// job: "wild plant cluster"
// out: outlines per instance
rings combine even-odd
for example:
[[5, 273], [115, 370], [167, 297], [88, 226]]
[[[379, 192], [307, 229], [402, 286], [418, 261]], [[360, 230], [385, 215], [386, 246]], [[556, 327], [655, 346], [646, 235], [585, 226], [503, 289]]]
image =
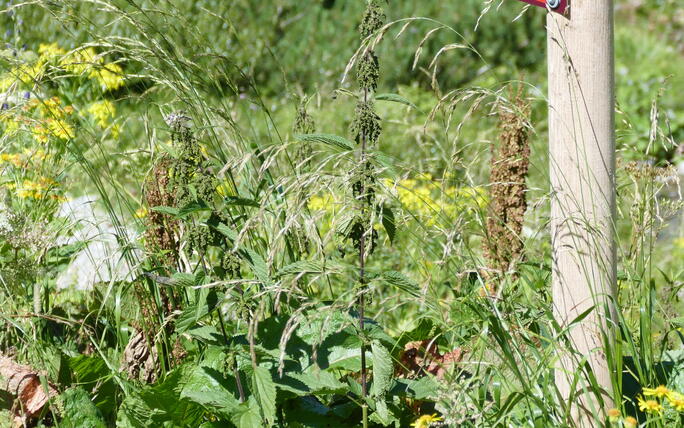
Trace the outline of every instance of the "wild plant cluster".
[[[430, 18], [402, 17], [408, 6], [378, 0], [321, 2], [312, 13], [291, 0], [279, 2], [267, 21], [250, 1], [180, 3], [43, 0], [25, 3], [3, 2], [2, 18], [12, 32], [0, 57], [0, 356], [0, 426], [131, 427], [514, 427], [574, 426], [569, 406], [553, 380], [559, 352], [569, 352], [565, 330], [555, 321], [550, 293], [551, 267], [544, 101], [530, 82], [500, 80], [491, 72], [478, 80], [474, 66], [483, 56], [455, 27]], [[618, 333], [610, 347], [613, 404], [603, 403], [603, 391], [587, 369], [575, 372], [577, 394], [588, 391], [600, 400], [595, 427], [684, 426], [684, 361], [681, 311], [684, 241], [675, 221], [683, 209], [673, 143], [681, 121], [657, 110], [664, 95], [649, 105], [648, 148], [644, 150], [638, 120], [620, 147], [616, 234], [619, 240]], [[318, 40], [334, 9], [346, 30], [329, 49], [345, 48], [338, 65], [313, 57], [314, 45], [280, 53], [270, 49], [293, 34]], [[71, 44], [54, 42], [23, 46], [30, 20], [73, 36]], [[471, 16], [477, 40], [494, 10]], [[343, 76], [335, 90], [311, 82], [332, 74]], [[533, 51], [511, 58], [516, 67], [537, 61]], [[514, 40], [524, 39], [532, 20], [523, 15]], [[464, 20], [472, 14], [470, 1], [452, 10]], [[223, 31], [220, 44], [198, 27]], [[499, 73], [508, 61], [499, 57], [491, 65]], [[492, 29], [492, 47], [507, 43]], [[417, 85], [404, 76], [420, 74]]]

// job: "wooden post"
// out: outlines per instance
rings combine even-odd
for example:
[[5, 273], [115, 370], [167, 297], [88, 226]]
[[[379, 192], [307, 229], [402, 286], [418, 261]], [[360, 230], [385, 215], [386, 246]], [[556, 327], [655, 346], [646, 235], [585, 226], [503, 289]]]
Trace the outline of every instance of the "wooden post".
[[[613, 0], [571, 0], [568, 14], [549, 13], [547, 19], [548, 44], [549, 122], [551, 199], [551, 234], [553, 253], [552, 289], [554, 313], [563, 328], [593, 306], [594, 310], [585, 318], [571, 327], [568, 337], [572, 346], [563, 346], [556, 372], [556, 382], [563, 397], [572, 407], [573, 419], [578, 426], [599, 426], [595, 418], [605, 421], [604, 412], [613, 406], [610, 372], [604, 345], [611, 342], [614, 316], [614, 299], [616, 277], [614, 224], [615, 200], [614, 74], [613, 33]], [[584, 356], [598, 384], [606, 390], [597, 395], [588, 390], [587, 366], [579, 367]]]

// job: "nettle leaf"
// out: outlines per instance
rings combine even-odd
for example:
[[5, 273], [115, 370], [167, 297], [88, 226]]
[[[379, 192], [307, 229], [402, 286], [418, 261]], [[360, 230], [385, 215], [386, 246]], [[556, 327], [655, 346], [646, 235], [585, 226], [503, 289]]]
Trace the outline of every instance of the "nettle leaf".
[[291, 375], [291, 377], [300, 381], [306, 385], [310, 389], [312, 394], [342, 394], [347, 390], [347, 386], [343, 383], [339, 381], [336, 375], [330, 372], [321, 370], [317, 370], [306, 373], [295, 373]]
[[387, 271], [382, 274], [381, 277], [384, 281], [391, 285], [396, 287], [414, 296], [419, 296], [418, 289], [419, 291], [419, 284], [401, 273], [396, 271]]
[[[198, 285], [198, 279], [196, 275], [191, 273], [184, 273], [180, 272], [172, 275], [171, 279], [172, 281], [172, 285], [182, 287], [190, 287]], [[203, 275], [202, 278], [203, 280]]]
[[276, 276], [281, 276], [290, 274], [309, 273], [323, 273], [325, 270], [324, 265], [321, 261], [307, 260], [301, 260], [285, 266], [277, 272]]
[[206, 344], [213, 345], [225, 345], [225, 340], [222, 334], [216, 327], [209, 325], [204, 326], [199, 326], [191, 328], [186, 332], [188, 335]]
[[386, 401], [382, 400], [379, 400], [374, 403], [375, 405], [375, 412], [370, 416], [370, 420], [379, 424], [383, 426], [388, 426], [394, 424], [395, 426], [399, 426], [400, 420], [396, 415], [395, 406], [389, 407]]
[[396, 233], [396, 226], [394, 213], [392, 209], [386, 206], [382, 206], [382, 224], [386, 232], [391, 243], [393, 244]]
[[260, 280], [262, 283], [267, 284], [271, 282], [268, 266], [262, 257], [257, 253], [252, 250], [248, 249], [243, 249], [241, 253], [250, 266], [256, 278]]
[[205, 202], [201, 201], [194, 201], [196, 202], [191, 202], [186, 205], [180, 209], [178, 213], [178, 217], [183, 218], [195, 213], [207, 211], [211, 211], [211, 209]]
[[299, 274], [304, 273], [308, 274], [327, 273], [335, 273], [340, 272], [342, 268], [338, 263], [330, 261], [301, 260], [285, 266], [277, 272], [276, 276], [282, 276], [292, 274]]
[[257, 366], [253, 373], [253, 388], [260, 407], [267, 421], [272, 424], [275, 422], [276, 412], [276, 385], [273, 381], [270, 371], [266, 368], [262, 366]]
[[211, 312], [217, 305], [219, 301], [219, 297], [215, 290], [211, 289], [203, 288], [199, 290], [197, 303], [186, 306], [177, 320], [175, 325], [177, 333], [182, 333], [195, 326], [200, 320]]
[[231, 418], [231, 422], [238, 428], [246, 428], [263, 427], [264, 425], [259, 412], [259, 405], [253, 395], [248, 401], [239, 405]]
[[212, 227], [217, 231], [228, 238], [232, 241], [236, 240], [238, 235], [235, 231], [228, 226], [223, 223], [220, 223], [216, 225], [209, 225]]
[[343, 137], [331, 134], [296, 134], [295, 137], [298, 141], [312, 143], [321, 143], [329, 145], [340, 148], [344, 150], [354, 150], [355, 144]]
[[200, 405], [210, 411], [216, 412], [227, 418], [237, 410], [240, 403], [235, 393], [236, 387], [234, 380], [225, 378], [219, 371], [210, 367], [203, 366], [194, 368], [182, 389], [180, 396]]
[[224, 200], [227, 205], [243, 206], [260, 207], [260, 204], [256, 201], [252, 199], [242, 197], [234, 196], [227, 196]]
[[162, 206], [156, 206], [151, 208], [151, 210], [167, 215], [174, 217], [179, 217], [179, 209], [174, 207]]
[[117, 426], [143, 428], [153, 426], [181, 427], [186, 426], [198, 426], [205, 411], [197, 404], [187, 399], [180, 397], [180, 391], [184, 382], [187, 378], [188, 365], [173, 370], [161, 383], [150, 386], [146, 386], [137, 391], [130, 394], [125, 398], [119, 409], [117, 417]]
[[371, 389], [371, 394], [378, 398], [385, 394], [389, 389], [392, 380], [394, 369], [391, 356], [388, 350], [378, 342], [373, 341], [371, 345], [373, 372], [373, 381]]
[[417, 109], [416, 105], [406, 98], [398, 94], [392, 93], [383, 93], [375, 95], [375, 100], [382, 101], [393, 102], [403, 104], [411, 107]]

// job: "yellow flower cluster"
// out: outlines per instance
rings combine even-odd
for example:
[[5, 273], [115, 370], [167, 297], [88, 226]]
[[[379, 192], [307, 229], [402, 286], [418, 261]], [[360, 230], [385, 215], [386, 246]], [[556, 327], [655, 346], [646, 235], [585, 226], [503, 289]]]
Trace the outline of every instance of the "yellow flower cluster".
[[107, 100], [103, 100], [96, 102], [92, 103], [87, 109], [88, 113], [93, 116], [93, 117], [101, 128], [106, 128], [109, 124], [109, 119], [114, 117], [116, 112], [115, 106], [111, 101]]
[[97, 55], [95, 51], [92, 47], [87, 47], [76, 50], [65, 55], [60, 60], [59, 65], [67, 71], [76, 75], [82, 75], [91, 70], [97, 64], [102, 62], [102, 58], [97, 58]]
[[64, 70], [75, 75], [85, 75], [89, 78], [97, 81], [103, 91], [116, 90], [124, 85], [124, 70], [118, 63], [106, 63], [103, 57], [98, 56], [94, 48], [90, 47], [82, 48], [68, 53], [56, 43], [41, 44], [38, 49], [38, 58], [34, 61], [18, 65], [10, 69], [8, 73], [0, 77], [0, 91], [5, 92], [17, 83], [32, 85], [42, 79], [50, 68], [51, 63], [55, 68]]
[[[439, 181], [435, 180], [427, 173], [418, 179], [405, 179], [398, 182], [396, 186], [398, 199], [406, 210], [429, 225], [434, 225], [438, 215], [451, 219], [469, 210], [475, 211], [485, 206], [487, 202], [486, 190], [479, 187], [443, 187]], [[385, 183], [390, 187], [391, 183]]]
[[97, 68], [90, 72], [89, 77], [97, 80], [104, 91], [118, 89], [123, 86], [124, 82], [123, 75], [123, 70], [121, 66], [115, 63], [101, 65], [101, 68]]
[[431, 415], [422, 415], [411, 424], [411, 427], [418, 428], [428, 428], [432, 425], [443, 420], [444, 419], [436, 414]]
[[678, 412], [684, 413], [684, 394], [671, 390], [663, 385], [661, 385], [655, 388], [643, 388], [642, 393], [643, 395], [638, 397], [637, 400], [639, 409], [644, 412], [650, 414], [660, 414], [664, 409], [663, 404], [667, 403], [671, 407]]
[[311, 196], [309, 200], [307, 205], [310, 211], [323, 211], [332, 212], [333, 210], [335, 201], [331, 193], [327, 193], [322, 195], [317, 195]]
[[[45, 177], [41, 177], [36, 181], [25, 179], [20, 186], [16, 189], [17, 196], [22, 199], [34, 199], [38, 200], [43, 199], [49, 195], [51, 198], [60, 200], [64, 199], [55, 194], [48, 194], [56, 188], [57, 183], [53, 180]], [[12, 184], [6, 186], [10, 188], [17, 187], [16, 185]]]
[[45, 118], [62, 119], [74, 112], [73, 106], [68, 106], [62, 107], [60, 98], [55, 96], [48, 99], [42, 100], [35, 98], [30, 101], [25, 107], [24, 110], [30, 110], [36, 108], [40, 115]]
[[115, 63], [105, 63], [104, 58], [98, 57], [95, 51], [92, 47], [88, 47], [73, 52], [64, 56], [60, 64], [66, 70], [74, 74], [79, 75], [87, 74], [89, 78], [97, 80], [103, 90], [115, 90], [123, 86], [124, 82], [123, 77], [124, 73], [121, 66]]
[[34, 162], [41, 161], [47, 158], [48, 156], [42, 149], [36, 150], [25, 149], [23, 154], [19, 153], [4, 153], [0, 154], [0, 164], [7, 163], [11, 164], [17, 168], [26, 168], [30, 163]]
[[41, 143], [46, 143], [49, 139], [50, 136], [61, 140], [67, 140], [71, 139], [75, 136], [73, 127], [65, 121], [52, 118], [48, 118], [43, 122], [36, 125], [32, 131], [34, 138]]
[[9, 154], [11, 153], [4, 153], [0, 154], [0, 164], [3, 163], [10, 163], [14, 165], [14, 166], [18, 168], [22, 166], [23, 162], [20, 154], [15, 153]]

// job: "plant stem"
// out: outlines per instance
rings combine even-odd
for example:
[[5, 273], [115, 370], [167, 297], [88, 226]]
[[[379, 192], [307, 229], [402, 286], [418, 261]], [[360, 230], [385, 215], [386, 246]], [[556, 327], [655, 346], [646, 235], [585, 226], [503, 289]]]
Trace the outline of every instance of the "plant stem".
[[[366, 350], [365, 338], [363, 337], [364, 329], [365, 303], [365, 229], [361, 234], [359, 241], [359, 278], [361, 289], [358, 303], [359, 321], [359, 328], [362, 335], [361, 354], [361, 374], [362, 402], [363, 428], [367, 427], [367, 408], [365, 400], [367, 396]], [[366, 141], [366, 137], [363, 132], [361, 135], [361, 165], [364, 169], [361, 181], [361, 191], [359, 196], [361, 199], [361, 218], [365, 220], [366, 187], [365, 178], [366, 158], [365, 160]], [[367, 102], [367, 89], [364, 88], [364, 103]]]

